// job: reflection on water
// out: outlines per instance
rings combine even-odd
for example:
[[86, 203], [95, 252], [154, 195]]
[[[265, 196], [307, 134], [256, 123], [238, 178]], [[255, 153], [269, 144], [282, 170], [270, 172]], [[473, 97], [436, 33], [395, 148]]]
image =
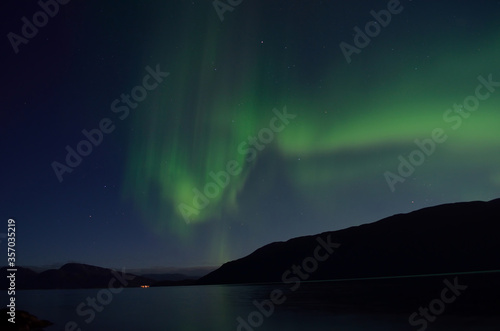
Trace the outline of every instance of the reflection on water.
[[[378, 314], [352, 311], [348, 313], [328, 306], [323, 300], [315, 301], [311, 295], [307, 302], [288, 296], [287, 288], [270, 285], [264, 286], [190, 286], [186, 287], [134, 288], [125, 289], [109, 298], [104, 296], [96, 298], [100, 290], [46, 290], [18, 291], [16, 300], [18, 309], [26, 310], [40, 318], [52, 321], [55, 325], [45, 330], [63, 330], [72, 322], [82, 330], [170, 330], [183, 331], [206, 330], [239, 330], [243, 331], [262, 330], [417, 330], [408, 324], [409, 313], [382, 313]], [[436, 330], [497, 330], [498, 320], [452, 317], [445, 314], [433, 323], [429, 329]], [[283, 302], [278, 305], [271, 305], [271, 293], [277, 289], [282, 291], [282, 296], [274, 296], [275, 302]]]

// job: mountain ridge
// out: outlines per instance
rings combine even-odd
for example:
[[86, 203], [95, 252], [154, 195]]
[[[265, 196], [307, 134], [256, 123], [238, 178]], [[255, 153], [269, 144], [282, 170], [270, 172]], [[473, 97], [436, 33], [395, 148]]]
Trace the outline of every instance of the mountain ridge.
[[[286, 241], [275, 242], [262, 246], [247, 256], [225, 263], [221, 267], [199, 279], [198, 284], [225, 284], [275, 282], [283, 281], [280, 275], [293, 265], [298, 264], [313, 253], [316, 237], [326, 241], [330, 235], [341, 245], [328, 261], [317, 264], [319, 269], [310, 275], [310, 280], [325, 280], [372, 277], [397, 276], [500, 269], [500, 264], [494, 254], [500, 247], [495, 238], [496, 220], [500, 219], [500, 199], [495, 199], [487, 202], [479, 201], [450, 203], [428, 207], [407, 213], [396, 214], [377, 221], [334, 231], [327, 231], [319, 234], [292, 238]], [[372, 238], [380, 238], [380, 243]], [[409, 264], [408, 259], [414, 260]]]
[[[122, 274], [131, 281], [125, 286], [138, 287], [142, 285], [162, 286], [223, 284], [270, 283], [290, 281], [290, 277], [297, 274], [290, 269], [294, 266], [303, 267], [302, 263], [308, 259], [309, 263], [315, 263], [310, 259], [322, 250], [324, 255], [326, 245], [334, 243], [338, 245], [325, 261], [317, 261], [314, 272], [310, 272], [305, 280], [330, 280], [381, 277], [394, 277], [423, 274], [456, 273], [472, 271], [500, 270], [500, 261], [494, 254], [500, 250], [500, 241], [496, 240], [497, 226], [500, 215], [500, 199], [494, 199], [488, 202], [478, 201], [449, 203], [424, 208], [406, 213], [401, 213], [386, 217], [376, 221], [333, 231], [327, 231], [314, 235], [308, 235], [270, 243], [258, 248], [246, 256], [225, 263], [215, 270], [197, 279], [177, 274], [153, 275], [149, 277], [127, 273]], [[28, 268], [17, 267], [16, 284], [17, 289], [42, 289], [105, 288], [118, 272], [113, 269], [78, 263], [67, 263], [59, 268], [36, 272]], [[6, 272], [7, 266], [0, 269]], [[283, 275], [290, 270], [288, 277]], [[322, 241], [323, 249], [319, 248]]]

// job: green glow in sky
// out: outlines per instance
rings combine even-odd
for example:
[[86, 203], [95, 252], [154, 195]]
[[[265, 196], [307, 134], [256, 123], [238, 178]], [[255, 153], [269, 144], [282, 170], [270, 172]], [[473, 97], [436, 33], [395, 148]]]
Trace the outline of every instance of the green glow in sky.
[[[239, 34], [229, 28], [222, 30], [216, 21], [207, 20], [206, 35], [191, 27], [182, 29], [178, 40], [191, 40], [174, 58], [165, 51], [165, 66], [171, 72], [164, 90], [148, 99], [143, 113], [135, 117], [126, 176], [126, 189], [142, 210], [162, 210], [162, 218], [154, 222], [158, 228], [166, 227], [179, 234], [190, 235], [189, 227], [211, 220], [216, 221], [238, 213], [241, 193], [245, 190], [251, 173], [266, 152], [286, 161], [286, 170], [271, 163], [262, 166], [270, 173], [285, 174], [291, 186], [319, 215], [332, 207], [331, 203], [321, 201], [324, 195], [336, 197], [343, 189], [365, 182], [377, 183], [380, 190], [388, 190], [382, 174], [387, 170], [395, 171], [399, 155], [409, 154], [415, 147], [414, 139], [428, 139], [435, 128], [443, 129], [449, 140], [436, 148], [441, 152], [429, 157], [429, 166], [418, 169], [420, 176], [430, 176], [434, 168], [443, 169], [453, 157], [466, 162], [467, 152], [481, 151], [488, 153], [498, 145], [498, 126], [500, 114], [497, 110], [500, 90], [495, 92], [455, 129], [442, 117], [446, 110], [473, 94], [478, 83], [477, 76], [493, 74], [495, 81], [500, 81], [500, 75], [481, 59], [498, 57], [498, 47], [486, 46], [480, 52], [469, 50], [457, 55], [445, 44], [438, 54], [417, 54], [423, 59], [421, 65], [407, 64], [408, 54], [387, 53], [385, 46], [392, 47], [392, 40], [377, 39], [379, 48], [366, 50], [351, 64], [322, 58], [316, 63], [300, 68], [300, 55], [285, 51], [283, 47], [269, 47], [264, 40], [255, 39], [245, 43], [236, 42], [251, 28], [248, 22], [241, 22]], [[297, 117], [249, 162], [239, 146], [268, 125], [274, 109], [285, 107]], [[242, 170], [236, 175], [231, 175], [228, 183], [205, 204], [194, 190], [203, 192], [207, 184], [216, 182], [213, 175], [227, 169], [228, 163], [235, 161]], [[214, 242], [212, 254], [223, 261], [227, 253], [226, 241], [228, 234], [222, 228], [212, 233]], [[204, 207], [191, 209], [188, 222], [179, 205], [192, 207], [197, 204]], [[306, 78], [308, 74], [314, 76], [316, 84], [312, 87]], [[491, 173], [491, 181], [498, 184], [500, 175]], [[463, 69], [463, 62], [472, 65]], [[314, 67], [314, 75], [308, 69]]]

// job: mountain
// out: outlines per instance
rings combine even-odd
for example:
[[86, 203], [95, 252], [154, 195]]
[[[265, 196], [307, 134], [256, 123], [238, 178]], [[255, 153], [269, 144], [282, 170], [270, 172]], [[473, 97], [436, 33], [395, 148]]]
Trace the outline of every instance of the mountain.
[[[405, 214], [399, 214], [371, 223], [336, 231], [326, 232], [317, 235], [294, 238], [284, 242], [275, 242], [262, 247], [246, 257], [226, 263], [219, 268], [196, 280], [180, 275], [151, 275], [147, 277], [118, 272], [111, 269], [76, 263], [68, 263], [57, 269], [52, 269], [37, 273], [27, 268], [17, 267], [16, 278], [16, 289], [107, 288], [113, 278], [124, 281], [129, 288], [144, 285], [161, 286], [219, 284], [276, 283], [296, 285], [299, 281], [353, 279], [357, 278], [406, 276], [428, 274], [455, 273], [500, 270], [500, 260], [497, 253], [500, 249], [497, 224], [500, 219], [500, 198], [487, 202], [480, 201], [448, 204], [431, 207]], [[3, 278], [4, 288], [8, 288], [8, 278]], [[2, 267], [0, 273], [7, 274], [6, 268]], [[113, 286], [123, 286], [119, 281]]]
[[244, 258], [226, 263], [216, 270], [199, 279], [198, 284], [282, 283], [287, 284], [294, 284], [302, 280], [332, 280], [377, 277], [388, 277], [448, 273], [472, 272], [490, 270], [500, 270], [498, 230], [500, 217], [500, 198], [487, 202], [479, 201], [447, 204], [426, 208], [405, 214], [398, 214], [376, 222], [311, 236], [298, 237], [284, 242], [275, 242], [262, 247]]
[[[75, 263], [68, 263], [57, 269], [51, 269], [38, 273], [26, 268], [21, 267], [17, 267], [16, 278], [16, 289], [64, 289], [87, 288], [108, 288], [111, 281], [113, 287], [137, 287], [142, 285], [155, 283], [154, 280], [144, 277], [100, 267], [90, 265]], [[8, 288], [8, 278], [2, 279], [4, 288]], [[7, 267], [2, 267], [0, 271], [3, 274], [7, 274]]]

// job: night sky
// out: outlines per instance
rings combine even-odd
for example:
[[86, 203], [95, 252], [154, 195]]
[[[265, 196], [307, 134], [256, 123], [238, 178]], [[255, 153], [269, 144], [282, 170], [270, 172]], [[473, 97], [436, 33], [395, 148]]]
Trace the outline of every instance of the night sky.
[[[17, 266], [49, 266], [73, 261], [106, 267], [127, 268], [216, 266], [248, 254], [268, 243], [372, 222], [391, 215], [443, 203], [497, 198], [500, 185], [500, 45], [500, 1], [427, 1], [298, 1], [284, 0], [262, 1], [220, 1], [217, 11], [211, 1], [72, 1], [52, 10], [52, 16], [37, 15], [38, 32], [25, 28], [31, 38], [23, 38], [23, 16], [30, 22], [42, 8], [35, 2], [3, 1], [0, 11], [3, 37], [1, 45], [2, 87], [0, 115], [1, 182], [0, 217], [6, 234], [8, 218], [16, 219]], [[376, 12], [392, 10], [391, 18]]]

